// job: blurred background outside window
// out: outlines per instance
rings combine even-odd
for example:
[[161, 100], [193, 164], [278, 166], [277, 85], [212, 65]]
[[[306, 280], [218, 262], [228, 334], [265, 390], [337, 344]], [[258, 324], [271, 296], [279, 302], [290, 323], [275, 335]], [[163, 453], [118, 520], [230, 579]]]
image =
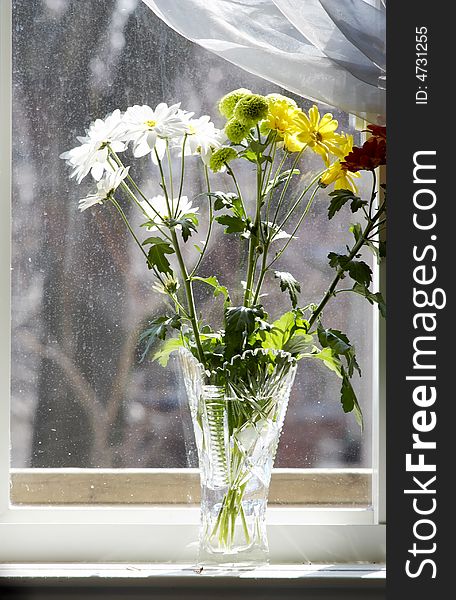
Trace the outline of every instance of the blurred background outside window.
[[[16, 468], [132, 468], [165, 468], [197, 466], [179, 374], [172, 364], [166, 369], [148, 360], [141, 363], [138, 337], [150, 318], [163, 310], [163, 297], [151, 291], [152, 278], [143, 258], [129, 238], [116, 213], [107, 206], [79, 213], [76, 202], [94, 185], [86, 178], [79, 187], [68, 179], [68, 169], [58, 155], [77, 144], [76, 138], [93, 119], [132, 105], [182, 102], [182, 109], [211, 115], [219, 127], [223, 122], [216, 109], [218, 99], [233, 88], [246, 87], [260, 93], [287, 92], [222, 60], [173, 32], [138, 0], [13, 0], [13, 50], [12, 389], [12, 466]], [[369, 467], [371, 463], [372, 348], [372, 306], [355, 294], [341, 294], [326, 310], [324, 322], [347, 333], [356, 346], [364, 375], [355, 384], [367, 423], [362, 435], [352, 415], [344, 416], [339, 399], [339, 380], [315, 361], [301, 361], [277, 455], [276, 467]], [[332, 277], [327, 258], [328, 251], [343, 252], [349, 238], [350, 211], [342, 211], [330, 223], [327, 218], [328, 190], [322, 191], [298, 237], [277, 266], [280, 271], [289, 271], [302, 283], [301, 305], [320, 300]], [[218, 272], [220, 281], [231, 288], [244, 269], [238, 244], [219, 227], [213, 236], [201, 277]], [[265, 306], [273, 317], [288, 307], [288, 298], [273, 280], [266, 289]], [[136, 161], [136, 172], [150, 196], [160, 193], [155, 169], [147, 159]], [[189, 171], [185, 192], [204, 211], [202, 171]], [[218, 325], [211, 292], [203, 286], [196, 288], [198, 305], [206, 318]], [[332, 110], [342, 130], [359, 137], [348, 114]], [[250, 164], [244, 164], [239, 175], [243, 185], [254, 184]], [[212, 188], [231, 191], [230, 181], [219, 175]], [[307, 158], [305, 177], [320, 165]], [[188, 261], [198, 258], [192, 244], [187, 244]], [[294, 96], [299, 105], [309, 109], [313, 102]]]

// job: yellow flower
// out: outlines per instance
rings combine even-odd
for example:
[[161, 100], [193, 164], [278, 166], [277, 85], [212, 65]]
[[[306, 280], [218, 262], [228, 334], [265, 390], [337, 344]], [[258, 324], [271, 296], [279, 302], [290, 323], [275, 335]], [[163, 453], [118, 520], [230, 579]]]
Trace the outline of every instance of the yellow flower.
[[294, 120], [294, 124], [297, 131], [298, 140], [304, 144], [306, 144], [315, 152], [321, 155], [323, 160], [328, 167], [329, 165], [329, 154], [340, 154], [339, 145], [346, 140], [341, 135], [336, 133], [338, 125], [338, 121], [334, 119], [331, 113], [327, 113], [321, 117], [317, 107], [314, 105], [309, 111], [308, 117], [303, 111], [296, 111]]
[[342, 145], [338, 148], [337, 154], [342, 158], [332, 164], [321, 177], [320, 182], [325, 187], [333, 183], [334, 183], [334, 189], [348, 189], [357, 194], [357, 186], [353, 180], [360, 177], [360, 172], [353, 173], [348, 171], [341, 165], [341, 161], [351, 152], [353, 145], [353, 136], [345, 134], [345, 136], [341, 136], [344, 141]]
[[285, 149], [292, 153], [295, 152], [300, 152], [304, 148], [305, 144], [300, 141], [295, 133], [285, 133], [283, 137], [283, 143]]
[[271, 93], [266, 96], [267, 101], [271, 104], [273, 104], [278, 101], [282, 101], [286, 103], [291, 107], [296, 109], [298, 107], [295, 101], [292, 99], [288, 97], [281, 94], [275, 93]]
[[297, 109], [290, 104], [286, 99], [275, 99], [271, 102], [271, 98], [268, 98], [268, 113], [263, 123], [264, 128], [278, 132], [283, 137], [285, 134], [296, 133], [296, 128], [294, 124], [294, 120]]
[[267, 115], [261, 126], [262, 133], [266, 133], [272, 130], [278, 133], [279, 140], [283, 140], [283, 144], [286, 150], [290, 152], [298, 152], [304, 148], [305, 144], [299, 140], [296, 136], [295, 116], [298, 109], [292, 100], [278, 94], [276, 95], [271, 95], [267, 97], [269, 107]]

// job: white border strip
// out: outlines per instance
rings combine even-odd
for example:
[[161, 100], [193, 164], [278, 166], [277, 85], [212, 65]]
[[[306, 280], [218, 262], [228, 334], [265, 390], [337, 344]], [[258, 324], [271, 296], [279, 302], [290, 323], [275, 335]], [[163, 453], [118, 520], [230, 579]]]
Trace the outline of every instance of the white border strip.
[[1, 209], [0, 216], [0, 423], [2, 430], [0, 437], [0, 515], [8, 508], [9, 494], [10, 413], [9, 408], [10, 386], [10, 243], [11, 155], [11, 103], [12, 81], [11, 74], [12, 66], [12, 13], [10, 0], [0, 0], [0, 203]]

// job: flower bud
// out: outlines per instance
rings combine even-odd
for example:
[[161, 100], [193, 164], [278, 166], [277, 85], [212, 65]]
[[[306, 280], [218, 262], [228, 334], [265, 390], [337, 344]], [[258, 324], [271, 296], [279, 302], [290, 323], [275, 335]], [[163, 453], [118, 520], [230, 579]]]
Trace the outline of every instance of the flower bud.
[[241, 88], [232, 91], [220, 99], [218, 106], [220, 113], [228, 119], [230, 119], [233, 117], [234, 109], [237, 103], [240, 99], [246, 95], [250, 95], [252, 93], [247, 89]]
[[262, 95], [250, 94], [242, 97], [237, 103], [234, 110], [234, 117], [242, 123], [250, 127], [265, 119], [268, 113], [268, 102]]
[[246, 137], [250, 131], [250, 127], [242, 123], [234, 118], [231, 118], [227, 123], [225, 127], [225, 132], [230, 141], [236, 144], [240, 144]]
[[235, 149], [229, 146], [225, 146], [217, 150], [212, 154], [209, 165], [212, 171], [215, 172], [221, 171], [227, 163], [233, 160], [237, 157], [237, 153]]

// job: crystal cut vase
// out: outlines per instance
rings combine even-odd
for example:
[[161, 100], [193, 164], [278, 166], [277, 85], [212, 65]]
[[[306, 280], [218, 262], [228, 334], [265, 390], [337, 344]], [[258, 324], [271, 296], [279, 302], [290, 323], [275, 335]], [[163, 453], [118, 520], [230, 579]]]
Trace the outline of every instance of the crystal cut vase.
[[209, 380], [202, 367], [189, 351], [183, 349], [178, 352], [192, 418], [198, 454], [201, 482], [201, 519], [199, 549], [199, 563], [206, 564], [254, 565], [267, 562], [268, 548], [265, 519], [271, 473], [290, 394], [296, 371], [296, 361], [286, 352], [259, 349], [247, 352], [234, 358], [222, 375], [223, 385], [214, 384], [214, 375]]

